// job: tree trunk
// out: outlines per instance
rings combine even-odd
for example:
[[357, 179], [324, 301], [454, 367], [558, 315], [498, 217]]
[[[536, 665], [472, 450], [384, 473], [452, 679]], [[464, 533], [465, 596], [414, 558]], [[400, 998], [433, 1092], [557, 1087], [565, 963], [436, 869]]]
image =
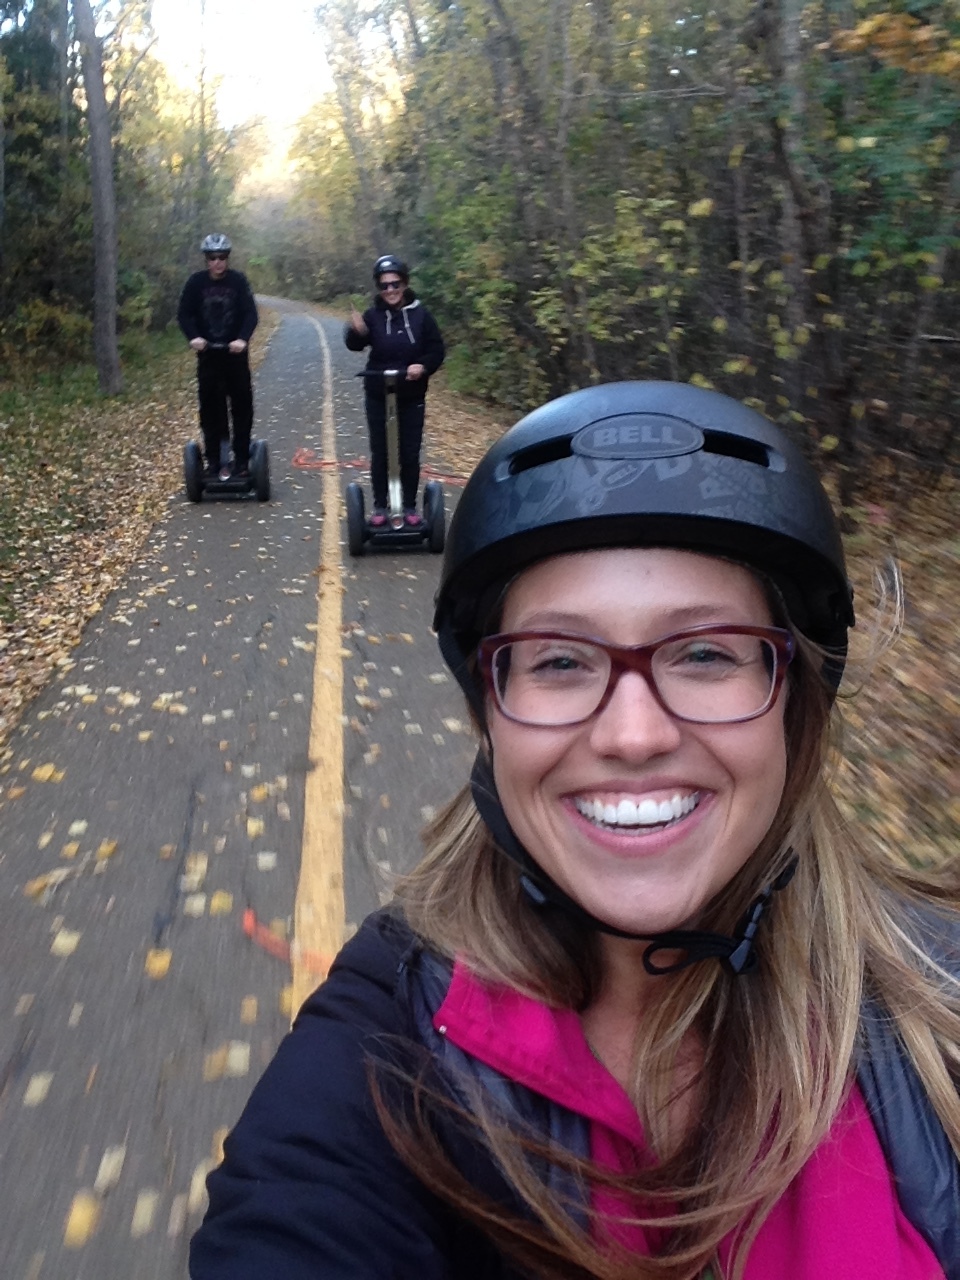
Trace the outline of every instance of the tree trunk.
[[4, 255], [5, 231], [5, 211], [6, 185], [5, 152], [6, 143], [5, 128], [6, 102], [6, 80], [7, 76], [5, 60], [0, 55], [0, 314], [4, 310], [6, 298], [5, 260]]
[[66, 174], [68, 161], [70, 89], [69, 78], [70, 67], [69, 54], [69, 0], [60, 0], [59, 11], [58, 48], [60, 68], [60, 151], [62, 180], [66, 185]]
[[104, 86], [101, 46], [97, 37], [90, 0], [74, 0], [74, 14], [82, 55], [82, 65], [89, 134], [94, 246], [94, 349], [100, 389], [104, 395], [116, 395], [122, 386], [117, 337], [117, 239], [113, 164], [109, 117]]

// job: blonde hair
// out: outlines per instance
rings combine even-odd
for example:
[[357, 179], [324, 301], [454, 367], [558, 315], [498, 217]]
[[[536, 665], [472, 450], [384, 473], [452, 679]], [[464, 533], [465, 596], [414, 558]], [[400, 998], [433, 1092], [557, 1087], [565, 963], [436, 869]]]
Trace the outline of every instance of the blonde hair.
[[[612, 1175], [511, 1131], [482, 1097], [474, 1097], [469, 1122], [536, 1218], [534, 1223], [481, 1202], [447, 1157], [429, 1124], [401, 1121], [374, 1088], [382, 1121], [391, 1140], [422, 1181], [488, 1233], [500, 1248], [539, 1276], [690, 1280], [716, 1261], [720, 1241], [735, 1231], [734, 1275], [741, 1275], [750, 1246], [767, 1214], [828, 1132], [848, 1092], [855, 1065], [862, 1002], [870, 996], [890, 1015], [954, 1149], [960, 1155], [960, 987], [908, 927], [910, 903], [957, 906], [957, 889], [930, 875], [906, 873], [860, 842], [841, 816], [826, 782], [832, 753], [831, 700], [820, 678], [823, 654], [799, 636], [799, 656], [791, 669], [785, 721], [788, 757], [787, 784], [777, 817], [759, 849], [708, 908], [700, 927], [731, 934], [755, 896], [796, 856], [797, 872], [787, 890], [774, 896], [758, 938], [758, 968], [738, 979], [709, 961], [660, 979], [638, 1035], [630, 1093], [658, 1163], [628, 1175]], [[398, 899], [410, 924], [431, 948], [451, 958], [456, 954], [483, 980], [517, 989], [554, 1007], [585, 1009], [597, 993], [600, 970], [596, 936], [554, 912], [547, 919], [522, 892], [517, 869], [498, 851], [465, 788], [427, 829], [425, 859], [399, 884]], [[593, 1184], [613, 1187], [629, 1202], [673, 1210], [628, 1220], [667, 1229], [665, 1250], [653, 1258], [628, 1258], [604, 1242], [602, 1221], [585, 1232], [533, 1170], [542, 1156]], [[692, 1031], [703, 1043], [703, 1059], [696, 1083], [697, 1116], [686, 1136], [671, 1148], [663, 1118], [674, 1095], [678, 1054]]]

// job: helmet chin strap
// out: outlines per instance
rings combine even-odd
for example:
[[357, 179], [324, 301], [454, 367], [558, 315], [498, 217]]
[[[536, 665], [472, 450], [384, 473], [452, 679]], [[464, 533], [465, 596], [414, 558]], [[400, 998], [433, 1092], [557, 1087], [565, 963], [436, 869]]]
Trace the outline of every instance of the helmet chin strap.
[[[607, 924], [587, 911], [555, 883], [536, 862], [515, 835], [502, 808], [489, 762], [478, 752], [471, 775], [471, 790], [476, 807], [500, 850], [519, 867], [521, 887], [530, 901], [539, 909], [557, 908], [588, 929], [624, 939], [649, 942], [642, 955], [643, 966], [651, 976], [672, 973], [704, 960], [717, 959], [731, 974], [740, 975], [755, 968], [757, 961], [754, 943], [758, 927], [773, 893], [786, 887], [796, 871], [797, 857], [793, 856], [785, 869], [759, 894], [745, 914], [734, 936], [696, 930], [674, 930], [651, 934], [638, 934]], [[657, 964], [655, 958], [658, 952], [683, 952], [681, 959], [668, 964]]]

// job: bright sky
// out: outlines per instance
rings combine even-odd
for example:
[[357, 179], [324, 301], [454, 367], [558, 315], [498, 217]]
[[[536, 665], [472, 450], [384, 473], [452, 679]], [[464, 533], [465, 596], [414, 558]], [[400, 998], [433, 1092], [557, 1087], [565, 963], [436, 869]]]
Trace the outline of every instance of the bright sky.
[[[206, 0], [206, 59], [209, 76], [223, 78], [217, 100], [221, 123], [230, 127], [258, 115], [266, 119], [278, 135], [302, 115], [329, 88], [322, 48], [311, 0]], [[153, 25], [158, 37], [158, 52], [178, 81], [189, 86], [197, 81], [201, 43], [201, 0], [153, 0]]]

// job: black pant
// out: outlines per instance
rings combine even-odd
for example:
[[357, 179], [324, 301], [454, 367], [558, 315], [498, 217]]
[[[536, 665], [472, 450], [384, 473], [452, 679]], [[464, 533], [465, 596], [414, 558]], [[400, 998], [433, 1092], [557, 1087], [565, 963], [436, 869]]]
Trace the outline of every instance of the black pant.
[[228, 418], [228, 400], [232, 421], [232, 441], [235, 463], [238, 469], [247, 469], [249, 462], [249, 453], [253, 414], [253, 402], [250, 369], [247, 351], [237, 354], [224, 350], [207, 350], [199, 352], [197, 368], [200, 424], [204, 442], [204, 453], [208, 467], [218, 470], [220, 463], [220, 440], [230, 440], [231, 433]]
[[[420, 468], [420, 453], [424, 426], [425, 400], [405, 400], [401, 398], [398, 402], [399, 433], [399, 461], [403, 508], [412, 510], [416, 505]], [[375, 508], [387, 508], [387, 488], [386, 401], [367, 390], [365, 400], [371, 455], [371, 480]]]

